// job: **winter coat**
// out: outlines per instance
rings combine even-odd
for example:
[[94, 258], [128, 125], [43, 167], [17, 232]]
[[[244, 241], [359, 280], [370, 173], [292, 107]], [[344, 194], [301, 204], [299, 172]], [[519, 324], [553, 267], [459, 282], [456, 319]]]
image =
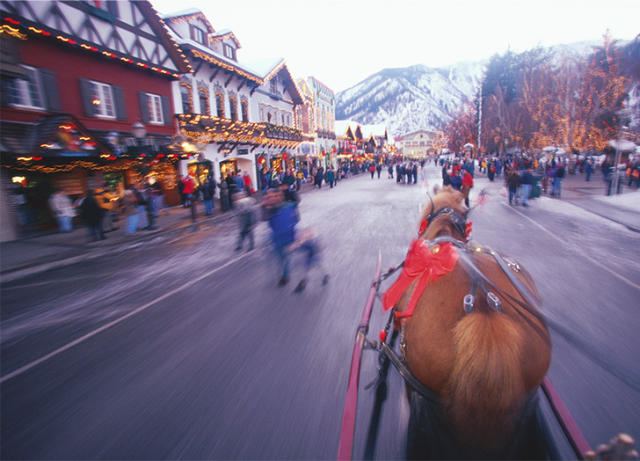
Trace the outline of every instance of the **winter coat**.
[[295, 227], [299, 219], [297, 207], [294, 203], [286, 202], [274, 210], [273, 209], [268, 219], [269, 225], [272, 231], [272, 241], [275, 246], [279, 248], [283, 248], [294, 242], [296, 236]]
[[90, 194], [83, 200], [80, 206], [81, 214], [82, 218], [89, 224], [98, 224], [104, 215], [105, 211], [98, 204], [94, 196]]
[[214, 197], [215, 191], [215, 187], [216, 187], [214, 182], [210, 180], [206, 180], [202, 185], [200, 188], [200, 190], [202, 194], [203, 200], [212, 200]]
[[61, 192], [57, 192], [50, 197], [49, 202], [51, 209], [53, 213], [56, 217], [73, 217], [75, 214], [72, 203], [71, 199], [65, 194]]

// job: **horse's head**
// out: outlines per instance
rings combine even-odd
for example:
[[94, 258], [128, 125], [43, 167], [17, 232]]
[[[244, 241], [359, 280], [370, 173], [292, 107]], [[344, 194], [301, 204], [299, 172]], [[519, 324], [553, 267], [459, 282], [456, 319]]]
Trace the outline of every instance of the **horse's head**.
[[445, 186], [437, 191], [425, 208], [421, 217], [419, 235], [423, 239], [430, 240], [442, 235], [450, 235], [463, 241], [466, 241], [467, 237], [466, 221], [469, 210], [464, 204], [464, 197], [461, 192], [449, 186]]

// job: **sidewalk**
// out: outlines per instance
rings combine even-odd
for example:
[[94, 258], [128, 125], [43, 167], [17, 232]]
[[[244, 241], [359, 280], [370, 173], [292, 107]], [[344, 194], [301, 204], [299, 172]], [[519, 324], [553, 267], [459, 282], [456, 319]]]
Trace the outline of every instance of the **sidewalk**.
[[[158, 228], [153, 230], [140, 230], [131, 235], [126, 235], [124, 229], [127, 222], [122, 217], [118, 223], [119, 229], [106, 233], [106, 240], [88, 243], [88, 232], [85, 226], [78, 227], [69, 233], [61, 233], [53, 231], [6, 242], [0, 242], [0, 281], [4, 283], [51, 269], [95, 258], [118, 251], [122, 251], [159, 236], [191, 229], [196, 230], [199, 226], [221, 222], [234, 218], [236, 214], [233, 209], [222, 213], [219, 202], [216, 198], [214, 212], [211, 216], [205, 216], [203, 202], [197, 204], [198, 218], [194, 224], [191, 220], [190, 209], [179, 206], [170, 208], [166, 214], [161, 213], [154, 224]], [[302, 184], [300, 193], [305, 194], [314, 189], [311, 183]], [[262, 197], [261, 192], [254, 195], [260, 202]]]
[[585, 174], [577, 173], [573, 175], [567, 174], [563, 182], [561, 200], [569, 202], [592, 213], [623, 225], [636, 232], [640, 232], [640, 189], [627, 186], [627, 181], [623, 179], [622, 193], [609, 196], [606, 195], [606, 184], [601, 173], [597, 171], [592, 176], [588, 183], [585, 179]]

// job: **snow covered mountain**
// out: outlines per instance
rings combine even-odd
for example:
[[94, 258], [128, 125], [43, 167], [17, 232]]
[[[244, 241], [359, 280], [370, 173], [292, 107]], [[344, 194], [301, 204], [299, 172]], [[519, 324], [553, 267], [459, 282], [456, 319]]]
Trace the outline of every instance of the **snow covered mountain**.
[[[442, 68], [432, 68], [421, 64], [405, 68], [385, 69], [372, 75], [356, 85], [336, 94], [336, 120], [348, 119], [355, 120], [363, 124], [385, 124], [393, 136], [397, 136], [421, 129], [436, 130], [447, 124], [464, 103], [472, 101], [477, 94], [488, 60], [475, 62], [465, 62]], [[564, 59], [569, 59], [588, 55], [595, 47], [603, 42], [599, 40], [557, 45], [549, 48], [553, 63], [557, 65]]]
[[451, 120], [452, 115], [466, 102], [471, 101], [478, 90], [486, 62], [459, 63], [445, 68], [432, 68], [422, 65], [417, 65], [405, 68], [385, 69], [367, 78], [353, 87], [336, 94], [336, 120], [352, 119], [364, 124], [384, 123], [389, 128], [389, 132], [396, 136], [420, 129], [438, 129]]

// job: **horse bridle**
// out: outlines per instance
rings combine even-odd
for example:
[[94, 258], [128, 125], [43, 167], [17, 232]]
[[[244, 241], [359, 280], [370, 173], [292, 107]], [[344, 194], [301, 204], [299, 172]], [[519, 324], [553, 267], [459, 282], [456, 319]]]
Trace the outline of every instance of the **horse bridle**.
[[445, 207], [438, 210], [434, 213], [434, 208], [435, 206], [433, 200], [430, 195], [431, 206], [431, 210], [428, 216], [421, 223], [419, 234], [422, 235], [434, 220], [441, 215], [446, 214], [450, 214], [450, 221], [456, 231], [468, 238], [467, 225], [467, 218], [471, 208], [466, 211], [464, 215], [450, 207]]

